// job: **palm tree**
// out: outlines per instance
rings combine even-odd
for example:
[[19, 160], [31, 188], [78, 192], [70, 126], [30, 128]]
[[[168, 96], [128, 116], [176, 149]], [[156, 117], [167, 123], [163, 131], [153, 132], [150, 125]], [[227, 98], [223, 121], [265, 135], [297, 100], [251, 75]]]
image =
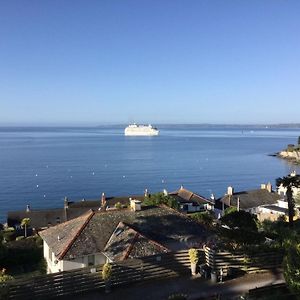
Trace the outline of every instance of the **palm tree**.
[[293, 192], [292, 188], [295, 187], [300, 187], [300, 175], [296, 175], [292, 174], [294, 175], [289, 175], [281, 178], [277, 178], [276, 181], [276, 185], [279, 187], [281, 184], [285, 189], [286, 187], [286, 196], [288, 204], [288, 208], [289, 222], [290, 227], [293, 227], [293, 218], [295, 214], [294, 207], [295, 209], [295, 201], [293, 196]]
[[27, 227], [30, 223], [30, 218], [24, 218], [23, 220], [22, 218], [21, 226], [24, 227], [24, 233], [26, 239], [27, 236]]

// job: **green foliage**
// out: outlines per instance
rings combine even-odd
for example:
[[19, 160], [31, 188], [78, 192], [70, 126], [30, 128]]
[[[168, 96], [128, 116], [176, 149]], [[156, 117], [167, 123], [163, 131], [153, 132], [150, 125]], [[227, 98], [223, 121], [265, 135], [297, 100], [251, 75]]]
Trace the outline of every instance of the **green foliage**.
[[157, 206], [161, 204], [164, 204], [174, 209], [178, 210], [179, 208], [178, 202], [172, 197], [168, 195], [164, 195], [163, 193], [156, 193], [158, 194], [153, 194], [146, 197], [145, 198], [143, 202], [144, 205], [149, 206]]
[[225, 209], [224, 214], [227, 215], [229, 214], [237, 211], [237, 208], [235, 207], [229, 207]]
[[7, 274], [6, 273], [6, 269], [4, 268], [2, 269], [0, 269], [0, 299], [8, 299], [9, 293], [9, 288], [6, 283], [11, 280], [13, 280], [13, 277]]
[[119, 202], [118, 201], [115, 205], [116, 210], [117, 209], [121, 209], [122, 208], [122, 204]]
[[257, 222], [257, 218], [249, 213], [241, 210], [242, 211], [235, 211], [223, 216], [220, 220], [222, 225], [218, 229], [218, 233], [220, 238], [224, 240], [230, 245], [234, 248], [239, 247], [246, 245], [257, 244], [261, 243], [264, 239], [263, 235], [258, 232]]
[[40, 237], [31, 237], [27, 239], [24, 239], [16, 241], [9, 242], [2, 245], [2, 251], [0, 250], [0, 265], [4, 267], [9, 269], [15, 273], [31, 272], [37, 268], [43, 259], [43, 250], [42, 246], [40, 242]]
[[300, 245], [298, 244], [296, 245], [290, 246], [288, 249], [287, 254], [284, 260], [284, 275], [286, 282], [292, 291], [299, 293], [300, 291]]
[[293, 218], [295, 214], [295, 201], [293, 197], [292, 187], [300, 187], [300, 176], [298, 175], [295, 176], [289, 175], [288, 176], [276, 179], [276, 185], [279, 186], [281, 185], [286, 188], [286, 194], [288, 205], [289, 223], [290, 227], [293, 227]]
[[0, 283], [6, 282], [13, 279], [13, 277], [7, 274], [6, 273], [6, 269], [4, 268], [3, 267], [1, 271], [0, 269]]
[[199, 212], [191, 214], [190, 213], [190, 217], [200, 223], [207, 227], [211, 227], [213, 222], [214, 218], [212, 214], [208, 212]]
[[103, 265], [102, 274], [102, 279], [105, 281], [109, 281], [112, 275], [112, 265], [108, 263], [106, 263]]
[[27, 236], [27, 228], [30, 224], [30, 218], [24, 218], [23, 220], [22, 218], [21, 225], [24, 229], [25, 233], [24, 231], [25, 235], [25, 239]]
[[194, 264], [197, 264], [199, 260], [199, 254], [197, 249], [193, 248], [191, 248], [188, 253], [189, 255], [190, 262]]

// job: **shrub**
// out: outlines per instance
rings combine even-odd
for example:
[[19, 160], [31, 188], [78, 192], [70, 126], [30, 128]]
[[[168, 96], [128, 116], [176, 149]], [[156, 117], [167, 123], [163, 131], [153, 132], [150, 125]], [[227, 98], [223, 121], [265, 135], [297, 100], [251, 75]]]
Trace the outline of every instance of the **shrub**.
[[194, 264], [197, 264], [199, 260], [199, 254], [197, 249], [193, 248], [190, 248], [188, 254], [189, 254], [190, 262]]
[[212, 215], [208, 212], [198, 212], [190, 215], [192, 219], [193, 219], [204, 225], [208, 227], [212, 226], [213, 220], [214, 219]]
[[117, 209], [121, 209], [122, 208], [122, 204], [119, 202], [118, 201], [115, 205], [116, 210]]
[[112, 275], [112, 265], [108, 263], [106, 263], [103, 265], [102, 274], [102, 279], [105, 281], [109, 281]]
[[16, 236], [16, 241], [17, 241], [21, 240], [25, 238], [24, 236], [18, 236], [17, 238]]

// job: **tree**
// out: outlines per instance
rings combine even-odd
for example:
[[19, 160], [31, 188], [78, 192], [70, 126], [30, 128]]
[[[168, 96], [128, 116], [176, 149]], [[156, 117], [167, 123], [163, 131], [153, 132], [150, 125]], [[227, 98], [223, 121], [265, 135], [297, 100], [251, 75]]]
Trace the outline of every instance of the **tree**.
[[160, 192], [160, 193], [150, 195], [146, 197], [145, 198], [143, 202], [144, 205], [151, 206], [157, 206], [161, 204], [164, 204], [174, 209], [178, 210], [179, 208], [178, 202], [174, 198], [170, 196]]
[[24, 233], [26, 239], [27, 236], [27, 227], [29, 226], [30, 222], [30, 218], [24, 218], [23, 220], [22, 218], [21, 226], [24, 227]]
[[276, 179], [276, 185], [279, 187], [281, 184], [285, 189], [286, 187], [286, 196], [288, 204], [288, 209], [289, 223], [290, 227], [293, 227], [293, 220], [295, 213], [295, 201], [293, 195], [293, 187], [300, 187], [300, 176], [298, 175], [289, 175], [284, 177]]
[[262, 235], [258, 231], [256, 220], [256, 217], [245, 211], [241, 210], [242, 211], [235, 211], [225, 215], [220, 219], [221, 225], [219, 228], [219, 236], [223, 239], [227, 240], [229, 244], [235, 248], [238, 246], [256, 244], [260, 243], [263, 239]]

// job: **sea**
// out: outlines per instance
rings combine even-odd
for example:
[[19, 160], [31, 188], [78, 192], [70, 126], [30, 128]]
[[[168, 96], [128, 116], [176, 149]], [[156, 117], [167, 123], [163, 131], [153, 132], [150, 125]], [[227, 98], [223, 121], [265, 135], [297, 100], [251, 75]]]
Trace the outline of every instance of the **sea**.
[[190, 190], [206, 197], [213, 195], [217, 198], [225, 194], [228, 186], [233, 186], [235, 191], [239, 191], [259, 188], [261, 183], [271, 182], [274, 186], [276, 178], [286, 175], [295, 170], [300, 174], [300, 167], [289, 162], [269, 155], [281, 150], [289, 144], [296, 144], [300, 131], [296, 129], [237, 126], [163, 125], [159, 126], [160, 135], [152, 137], [132, 137], [124, 136], [124, 126], [114, 126], [82, 127], [0, 127], [0, 222], [6, 222], [7, 211], [25, 209], [28, 203], [32, 209], [40, 209], [62, 207], [64, 196], [74, 201], [85, 199], [100, 199], [103, 192], [108, 196], [119, 196], [142, 195], [147, 188], [150, 193], [155, 193], [165, 189], [170, 192], [179, 189], [181, 185]]

